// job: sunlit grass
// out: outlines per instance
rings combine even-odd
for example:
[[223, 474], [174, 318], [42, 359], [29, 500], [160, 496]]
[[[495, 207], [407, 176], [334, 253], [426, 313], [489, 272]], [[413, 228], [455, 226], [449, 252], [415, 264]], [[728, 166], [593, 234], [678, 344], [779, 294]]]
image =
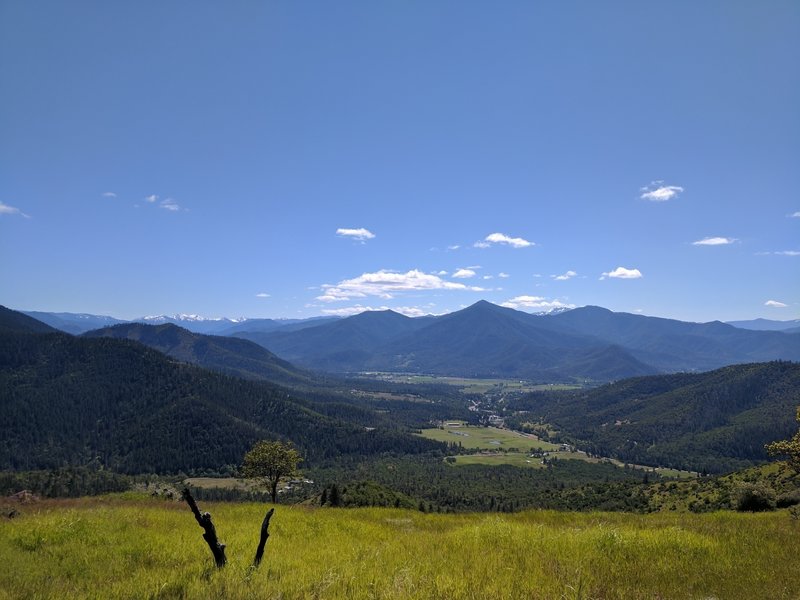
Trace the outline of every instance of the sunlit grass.
[[264, 562], [255, 572], [250, 567], [266, 505], [201, 503], [201, 509], [212, 512], [220, 538], [228, 544], [229, 566], [218, 572], [198, 527], [184, 503], [118, 500], [49, 501], [24, 510], [21, 517], [0, 522], [0, 597], [15, 598], [389, 598], [776, 598], [796, 598], [796, 574], [800, 565], [800, 524], [783, 512], [764, 514], [717, 513], [702, 515], [665, 513], [646, 515], [536, 511], [507, 515], [485, 514], [438, 515], [391, 509], [319, 509], [277, 506]]
[[546, 451], [556, 451], [560, 446], [536, 438], [532, 436], [510, 430], [493, 427], [463, 426], [451, 428], [432, 428], [422, 430], [420, 435], [428, 439], [461, 444], [463, 448], [492, 450], [514, 448], [524, 451], [534, 448]]

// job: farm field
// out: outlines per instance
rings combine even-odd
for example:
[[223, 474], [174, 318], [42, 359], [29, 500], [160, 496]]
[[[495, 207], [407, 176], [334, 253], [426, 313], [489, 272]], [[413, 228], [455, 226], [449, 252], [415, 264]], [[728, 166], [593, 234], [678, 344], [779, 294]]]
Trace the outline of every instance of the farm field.
[[584, 386], [573, 384], [555, 383], [539, 384], [517, 379], [482, 379], [458, 377], [412, 374], [380, 372], [382, 373], [361, 373], [365, 376], [395, 383], [418, 384], [444, 384], [459, 387], [463, 393], [482, 394], [492, 391], [498, 391], [503, 390], [517, 392], [527, 392], [545, 390], [559, 390], [580, 389]]
[[508, 515], [488, 514], [437, 515], [397, 509], [318, 509], [277, 506], [265, 558], [258, 571], [249, 569], [266, 506], [253, 504], [200, 503], [200, 509], [212, 512], [220, 538], [227, 543], [228, 566], [219, 572], [186, 504], [128, 497], [45, 501], [22, 507], [22, 515], [0, 521], [0, 598], [333, 598], [435, 598], [459, 600], [467, 598], [538, 599], [561, 598], [796, 598], [796, 574], [800, 568], [800, 523], [783, 511], [755, 514], [724, 512], [706, 514], [664, 513], [646, 515], [533, 511]]
[[464, 448], [482, 450], [518, 448], [526, 451], [534, 448], [546, 451], [554, 451], [558, 449], [558, 445], [540, 440], [533, 436], [509, 430], [492, 427], [468, 426], [424, 429], [420, 435], [427, 438], [439, 441], [460, 443]]

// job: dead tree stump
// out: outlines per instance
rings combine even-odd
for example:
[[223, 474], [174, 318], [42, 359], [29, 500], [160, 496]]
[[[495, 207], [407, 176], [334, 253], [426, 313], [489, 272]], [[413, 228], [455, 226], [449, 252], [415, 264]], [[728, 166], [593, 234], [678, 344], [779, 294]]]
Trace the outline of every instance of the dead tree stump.
[[225, 554], [225, 544], [219, 543], [215, 528], [211, 518], [211, 514], [207, 512], [201, 513], [197, 505], [188, 488], [185, 488], [182, 494], [192, 511], [198, 524], [204, 529], [203, 537], [207, 543], [214, 557], [217, 568], [223, 568], [227, 562]]
[[262, 523], [260, 534], [260, 539], [253, 563], [253, 567], [258, 567], [263, 557], [265, 546], [269, 537], [269, 523], [275, 509], [271, 508], [267, 513]]

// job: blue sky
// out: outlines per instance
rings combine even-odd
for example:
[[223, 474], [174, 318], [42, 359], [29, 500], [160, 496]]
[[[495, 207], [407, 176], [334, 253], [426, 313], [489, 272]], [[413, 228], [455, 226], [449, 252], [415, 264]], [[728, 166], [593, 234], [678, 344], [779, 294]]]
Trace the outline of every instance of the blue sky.
[[129, 318], [152, 314], [194, 313], [207, 316], [302, 317], [388, 307], [412, 314], [448, 312], [482, 299], [527, 310], [594, 304], [615, 310], [692, 320], [800, 317], [800, 69], [800, 4], [796, 2], [291, 2], [7, 2], [0, 6], [0, 303], [16, 309], [97, 313]]

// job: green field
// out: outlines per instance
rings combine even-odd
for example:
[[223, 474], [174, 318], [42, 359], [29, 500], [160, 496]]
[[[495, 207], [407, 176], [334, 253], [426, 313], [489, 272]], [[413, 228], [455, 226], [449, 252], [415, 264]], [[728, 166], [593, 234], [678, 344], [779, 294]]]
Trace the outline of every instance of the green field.
[[713, 513], [704, 515], [665, 513], [645, 515], [535, 511], [507, 515], [489, 514], [436, 515], [397, 509], [319, 509], [277, 506], [265, 559], [258, 571], [249, 569], [265, 505], [200, 503], [200, 509], [211, 511], [221, 539], [227, 543], [228, 567], [216, 571], [201, 531], [184, 503], [130, 499], [89, 499], [41, 502], [21, 507], [22, 515], [0, 521], [0, 598], [129, 598], [406, 599], [458, 599], [721, 598], [797, 598], [797, 573], [800, 569], [800, 521], [792, 520], [786, 511], [759, 514]]
[[457, 377], [383, 372], [375, 373], [361, 373], [365, 377], [406, 384], [444, 384], [459, 387], [463, 393], [482, 394], [492, 391], [500, 391], [527, 392], [543, 390], [559, 390], [580, 389], [584, 386], [574, 384], [560, 383], [539, 384], [517, 379], [481, 379]]
[[509, 430], [492, 427], [463, 426], [442, 429], [434, 428], [422, 430], [420, 436], [439, 441], [461, 443], [463, 448], [482, 450], [518, 448], [519, 450], [526, 451], [534, 448], [546, 451], [554, 451], [558, 449], [557, 445], [540, 440], [533, 436]]

